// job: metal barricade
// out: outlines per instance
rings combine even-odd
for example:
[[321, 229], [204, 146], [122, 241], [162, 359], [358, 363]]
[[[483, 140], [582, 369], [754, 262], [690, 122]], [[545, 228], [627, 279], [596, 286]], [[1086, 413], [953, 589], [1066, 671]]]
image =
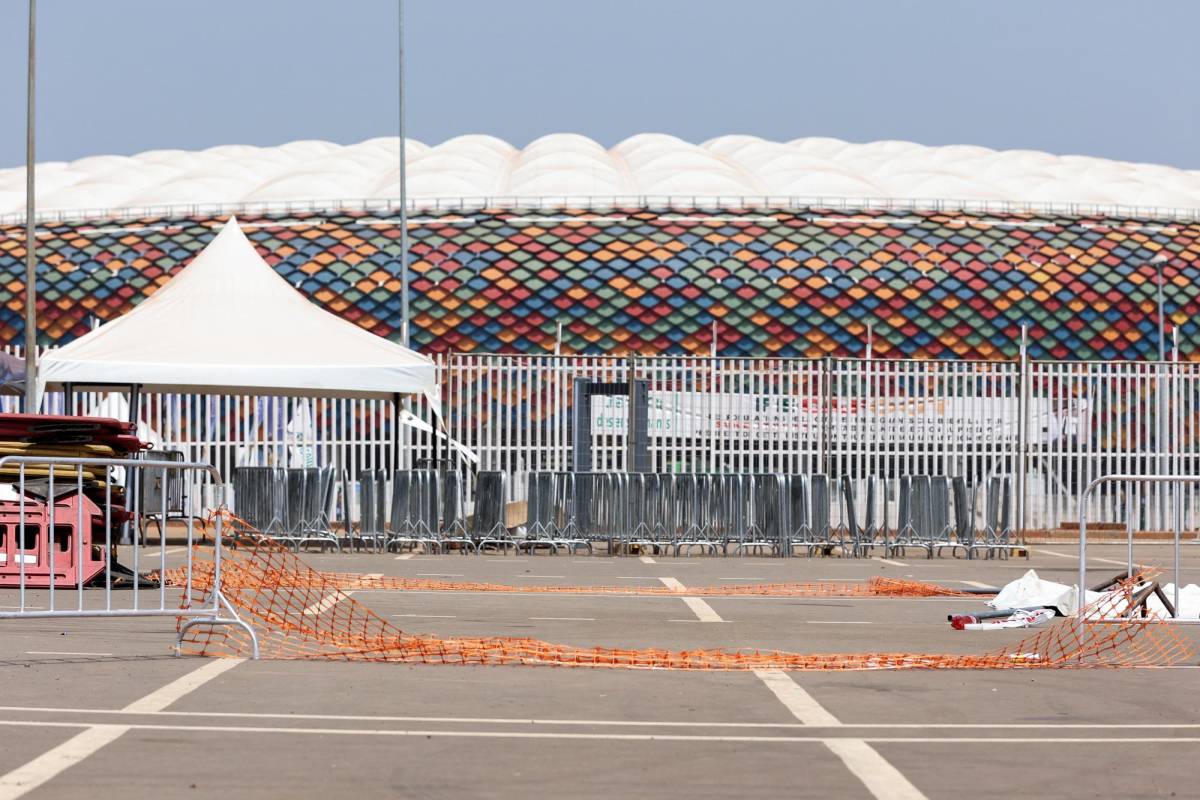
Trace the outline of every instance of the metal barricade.
[[350, 539], [353, 546], [362, 546], [377, 550], [387, 542], [387, 521], [386, 517], [387, 499], [387, 484], [385, 474], [382, 470], [369, 470], [360, 474], [357, 482], [359, 505], [359, 523], [357, 531], [350, 529]]
[[951, 487], [954, 505], [954, 529], [955, 543], [952, 550], [952, 554], [957, 554], [957, 550], [961, 548], [968, 559], [973, 557], [975, 546], [975, 493], [972, 487], [968, 486], [966, 479], [961, 476], [955, 476], [951, 482]]
[[470, 531], [476, 549], [481, 550], [486, 546], [493, 546], [505, 551], [510, 547], [517, 553], [517, 542], [509, 533], [506, 523], [507, 499], [507, 474], [499, 471], [480, 471], [476, 477], [475, 489], [476, 493]]
[[233, 474], [234, 510], [238, 515], [264, 535], [298, 549], [301, 545], [314, 543], [340, 551], [340, 541], [332, 526], [331, 515], [337, 485], [336, 474], [332, 467], [319, 468], [236, 467]]
[[[112, 468], [124, 469], [127, 486], [136, 486], [151, 469], [170, 476], [173, 471], [221, 485], [219, 472], [209, 464], [162, 459], [107, 459], [9, 455], [0, 457], [0, 468], [16, 468], [14, 487], [18, 499], [2, 503], [4, 538], [2, 572], [6, 583], [15, 577], [17, 610], [0, 610], [0, 619], [171, 617], [184, 619], [178, 627], [177, 644], [191, 627], [199, 625], [232, 625], [242, 628], [251, 639], [253, 656], [258, 657], [257, 637], [252, 627], [242, 620], [221, 592], [223, 532], [221, 515], [215, 517], [213, 532], [213, 562], [209, 600], [203, 606], [196, 606], [193, 567], [195, 524], [201, 509], [185, 504], [186, 540], [182, 586], [169, 588], [161, 577], [167, 572], [167, 536], [159, 537], [158, 557], [145, 566], [137, 544], [132, 549], [132, 563], [127, 569], [116, 561], [114, 548], [122, 530], [138, 529], [144, 520], [143, 494], [135, 489], [126, 494], [126, 508], [114, 514]], [[167, 514], [168, 493], [162, 492], [155, 512], [164, 520]], [[141, 575], [142, 566], [157, 569], [157, 578]]]
[[718, 554], [721, 542], [718, 530], [721, 507], [717, 493], [719, 485], [718, 476], [706, 474], [678, 475], [675, 491], [675, 505], [677, 522], [674, 552], [677, 557], [682, 552], [697, 549], [702, 553]]
[[[1079, 501], [1079, 520], [1080, 526], [1078, 584], [1076, 603], [1077, 614], [1086, 603], [1087, 571], [1087, 504], [1093, 493], [1103, 485], [1116, 483], [1135, 484], [1164, 484], [1171, 490], [1170, 507], [1173, 553], [1172, 583], [1169, 609], [1170, 621], [1178, 623], [1200, 623], [1200, 618], [1184, 618], [1181, 612], [1181, 571], [1183, 518], [1182, 487], [1200, 485], [1200, 476], [1182, 475], [1142, 475], [1114, 474], [1097, 478], [1090, 482], [1081, 494]], [[1127, 576], [1136, 575], [1136, 566], [1134, 562], [1134, 526], [1127, 515]], [[1131, 601], [1129, 605], [1130, 614], [1134, 613], [1135, 602]], [[1089, 621], [1101, 622], [1118, 621], [1096, 618]], [[1128, 502], [1124, 512], [1129, 516]], [[1125, 494], [1128, 498], [1130, 494], [1127, 486]]]
[[955, 544], [952, 538], [955, 528], [951, 523], [950, 514], [950, 483], [948, 478], [944, 476], [931, 476], [930, 481], [930, 493], [929, 497], [930, 513], [930, 547], [931, 555], [940, 555], [945, 548], [954, 548]]
[[442, 543], [440, 515], [442, 511], [442, 497], [440, 475], [436, 470], [398, 470], [393, 473], [391, 485], [391, 498], [389, 519], [385, 526], [387, 550], [398, 549], [407, 544], [413, 547], [422, 546], [430, 553], [439, 552]]
[[1012, 512], [1012, 478], [1005, 476], [997, 476], [988, 479], [985, 497], [985, 520], [983, 540], [973, 543], [972, 551], [982, 549], [987, 557], [1008, 558], [1013, 550], [1023, 547], [1013, 541]]
[[[148, 469], [142, 477], [140, 485], [142, 493], [142, 507], [155, 510], [146, 513], [143, 517], [144, 524], [142, 528], [143, 536], [149, 525], [153, 523], [157, 528], [161, 537], [169, 520], [182, 520], [189, 512], [190, 505], [186, 497], [187, 483], [180, 472], [156, 469]], [[178, 463], [185, 462], [185, 454], [177, 449], [176, 450], [150, 451], [145, 455], [150, 458]], [[201, 524], [202, 530], [206, 532], [206, 519], [202, 516], [193, 516], [192, 519]]]
[[749, 519], [746, 538], [735, 546], [734, 551], [744, 553], [749, 550], [760, 551], [764, 549], [781, 556], [790, 554], [788, 513], [790, 509], [790, 497], [787, 487], [787, 476], [780, 474], [756, 474], [751, 476], [751, 489], [749, 495]]

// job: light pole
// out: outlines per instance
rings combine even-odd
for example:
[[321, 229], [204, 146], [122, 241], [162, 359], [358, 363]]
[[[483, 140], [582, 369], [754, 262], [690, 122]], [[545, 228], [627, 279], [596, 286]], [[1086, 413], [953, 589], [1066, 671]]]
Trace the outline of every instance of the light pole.
[[26, 145], [26, 261], [25, 284], [25, 381], [24, 412], [35, 413], [37, 361], [36, 294], [35, 180], [35, 58], [36, 0], [29, 0], [28, 13], [27, 90]]
[[1157, 296], [1158, 324], [1158, 358], [1160, 362], [1166, 360], [1165, 345], [1165, 325], [1163, 271], [1163, 264], [1167, 263], [1169, 259], [1165, 254], [1160, 253], [1153, 258], [1150, 263], [1156, 267]]
[[398, 77], [399, 87], [398, 104], [399, 126], [399, 174], [401, 245], [401, 344], [408, 348], [410, 342], [409, 327], [409, 276], [408, 272], [409, 246], [406, 181], [406, 134], [404, 106], [404, 0], [398, 0], [398, 58], [399, 64]]

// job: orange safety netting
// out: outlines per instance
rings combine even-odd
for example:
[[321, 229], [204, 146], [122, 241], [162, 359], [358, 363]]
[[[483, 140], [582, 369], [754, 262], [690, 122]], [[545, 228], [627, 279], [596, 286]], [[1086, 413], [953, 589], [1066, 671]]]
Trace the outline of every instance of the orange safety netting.
[[[511, 664], [655, 669], [734, 670], [774, 668], [787, 670], [1060, 668], [1166, 666], [1194, 659], [1195, 646], [1181, 635], [1176, 626], [1145, 619], [1097, 620], [1122, 615], [1133, 597], [1134, 581], [1085, 610], [1083, 619], [1063, 619], [1014, 644], [979, 654], [928, 654], [899, 652], [815, 654], [743, 649], [668, 650], [570, 646], [523, 638], [443, 637], [407, 634], [350, 597], [342, 575], [329, 576], [308, 567], [298, 556], [269, 541], [259, 539], [228, 555], [222, 566], [222, 591], [239, 615], [256, 630], [263, 658], [344, 660], [440, 664], [493, 665]], [[251, 650], [248, 634], [234, 626], [192, 626], [182, 641], [182, 653], [212, 656], [247, 656]], [[193, 602], [205, 602], [212, 587], [213, 562], [197, 559], [194, 563]]]
[[[531, 586], [409, 578], [351, 573], [311, 571], [303, 575], [288, 571], [268, 575], [244, 568], [236, 560], [222, 575], [222, 587], [237, 589], [259, 589], [268, 586], [293, 589], [306, 587], [316, 580], [322, 588], [331, 588], [349, 592], [374, 590], [581, 594], [607, 594], [649, 596], [759, 596], [860, 598], [883, 597], [976, 597], [979, 593], [970, 593], [925, 582], [874, 577], [863, 583], [839, 582], [766, 583], [672, 588], [665, 586], [636, 587], [616, 586], [571, 586], [567, 585]], [[167, 579], [170, 585], [184, 585], [183, 570], [168, 570]]]

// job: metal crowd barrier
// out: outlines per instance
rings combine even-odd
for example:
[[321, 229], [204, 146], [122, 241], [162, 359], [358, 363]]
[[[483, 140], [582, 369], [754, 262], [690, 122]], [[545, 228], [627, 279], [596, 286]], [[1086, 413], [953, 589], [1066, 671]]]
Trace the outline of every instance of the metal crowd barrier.
[[[902, 554], [913, 547], [924, 551], [931, 558], [948, 550], [954, 555], [1006, 557], [1022, 545], [1013, 541], [1011, 478], [998, 475], [975, 487], [961, 477], [907, 475], [892, 484], [879, 477], [833, 479], [825, 475], [749, 474], [585, 473], [532, 472], [527, 475], [528, 516], [519, 549], [588, 547], [604, 542], [612, 554], [642, 550], [679, 554], [695, 552], [713, 554], [766, 553], [782, 557], [799, 553], [863, 557], [879, 549], [884, 555]], [[889, 522], [889, 486], [896, 486], [897, 522], [894, 528]], [[977, 497], [982, 490], [986, 506], [981, 524], [977, 522]], [[834, 510], [840, 510], [840, 521], [834, 522]]]
[[333, 529], [331, 515], [339, 483], [337, 474], [333, 467], [288, 469], [272, 467], [238, 467], [233, 471], [234, 512], [270, 538], [289, 544], [298, 549], [300, 545], [314, 543], [340, 551], [340, 539]]
[[[6, 534], [0, 547], [0, 584], [17, 589], [16, 610], [0, 610], [0, 619], [167, 617], [184, 618], [177, 631], [177, 646], [191, 627], [202, 625], [231, 625], [241, 627], [251, 639], [254, 658], [259, 657], [255, 630], [240, 618], [221, 592], [223, 533], [221, 517], [216, 516], [213, 532], [212, 588], [205, 603], [196, 600], [193, 571], [194, 523], [202, 510], [189, 498], [182, 507], [186, 540], [183, 586], [169, 588], [159, 577], [167, 572], [167, 536], [159, 537], [158, 557], [145, 564], [138, 545], [132, 548], [131, 562], [127, 567], [116, 561], [116, 542], [145, 525], [144, 493], [138, 489], [155, 474], [173, 479], [175, 473], [221, 485], [219, 471], [207, 464], [155, 458], [133, 459], [80, 458], [11, 455], [0, 457], [0, 472], [17, 475], [10, 481], [18, 499], [0, 501], [0, 515]], [[113, 468], [125, 470], [125, 508], [114, 508]], [[169, 493], [158, 492], [158, 506], [149, 512], [164, 520], [168, 513]], [[154, 569], [158, 575], [143, 574], [143, 569]]]

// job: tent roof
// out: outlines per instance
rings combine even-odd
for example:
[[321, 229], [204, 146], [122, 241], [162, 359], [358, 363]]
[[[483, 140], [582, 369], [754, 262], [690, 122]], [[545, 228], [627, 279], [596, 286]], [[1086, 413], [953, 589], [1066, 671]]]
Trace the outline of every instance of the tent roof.
[[312, 304], [265, 263], [233, 218], [198, 256], [168, 283], [131, 312], [44, 356], [37, 373], [38, 384], [142, 384], [147, 390], [206, 393], [309, 394], [333, 396], [389, 396], [396, 393], [437, 395], [435, 367], [431, 359], [373, 334]]

